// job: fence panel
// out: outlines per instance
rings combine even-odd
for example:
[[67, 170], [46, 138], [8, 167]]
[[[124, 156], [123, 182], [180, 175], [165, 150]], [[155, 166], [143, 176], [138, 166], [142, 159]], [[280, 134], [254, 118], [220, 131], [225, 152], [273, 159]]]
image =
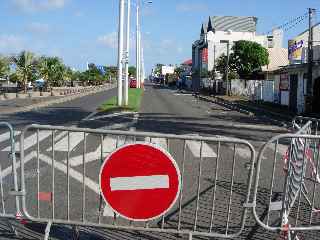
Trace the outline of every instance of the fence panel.
[[[256, 177], [254, 191], [254, 214], [257, 222], [263, 227], [268, 230], [277, 231], [282, 231], [291, 239], [295, 239], [296, 235], [301, 231], [320, 231], [320, 201], [319, 186], [320, 182], [319, 173], [319, 146], [320, 136], [310, 134], [315, 132], [314, 127], [314, 122], [308, 121], [302, 126], [303, 121], [298, 123], [294, 121], [294, 126], [298, 131], [294, 134], [286, 134], [277, 136], [273, 138], [264, 145], [259, 154], [256, 169]], [[261, 170], [267, 165], [272, 166], [272, 173], [266, 173]]]
[[9, 146], [8, 149], [5, 148], [0, 151], [0, 196], [1, 194], [0, 203], [0, 218], [5, 219], [6, 223], [12, 232], [18, 235], [15, 229], [9, 220], [19, 219], [21, 215], [20, 209], [20, 205], [18, 196], [15, 196], [18, 191], [18, 180], [17, 169], [18, 165], [16, 160], [15, 141], [15, 133], [12, 126], [6, 122], [0, 122], [0, 131], [1, 139], [0, 143], [8, 142]]
[[[246, 163], [254, 164], [255, 152], [251, 144], [246, 141], [232, 138], [208, 137], [146, 133], [141, 133], [125, 131], [100, 130], [32, 125], [25, 128], [21, 136], [21, 188], [22, 208], [25, 217], [33, 221], [47, 223], [46, 239], [49, 235], [51, 224], [63, 224], [87, 227], [100, 227], [108, 229], [123, 229], [188, 235], [190, 239], [194, 236], [234, 238], [240, 235], [243, 229], [247, 213], [253, 172], [253, 167], [249, 170], [245, 168]], [[107, 156], [116, 149], [127, 144], [146, 142], [166, 150], [176, 161], [181, 173], [181, 190], [177, 201], [170, 211], [155, 220], [147, 222], [135, 222], [127, 220], [117, 215], [103, 200], [98, 184], [100, 168]], [[30, 133], [36, 134], [37, 142], [32, 150], [36, 153], [34, 158], [28, 158], [24, 149], [26, 144], [25, 136]], [[29, 172], [36, 172], [35, 176], [31, 178], [27, 177]]]

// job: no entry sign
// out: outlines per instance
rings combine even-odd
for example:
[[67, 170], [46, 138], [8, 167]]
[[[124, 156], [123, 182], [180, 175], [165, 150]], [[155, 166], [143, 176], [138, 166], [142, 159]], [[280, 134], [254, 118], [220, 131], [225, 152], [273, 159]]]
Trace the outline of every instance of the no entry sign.
[[176, 163], [169, 153], [161, 149], [150, 144], [140, 143], [142, 144], [132, 144], [121, 147], [108, 156], [101, 168], [100, 173], [100, 189], [105, 200], [116, 213], [127, 219], [137, 221], [145, 221], [154, 219], [164, 214], [173, 206], [177, 199], [180, 191], [180, 172]]

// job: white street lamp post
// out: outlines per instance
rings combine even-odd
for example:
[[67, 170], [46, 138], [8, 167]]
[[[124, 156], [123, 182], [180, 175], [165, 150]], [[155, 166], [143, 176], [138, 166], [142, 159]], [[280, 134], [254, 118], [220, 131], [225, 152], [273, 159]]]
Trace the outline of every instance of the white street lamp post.
[[124, 105], [127, 106], [128, 104], [128, 94], [129, 76], [129, 61], [130, 43], [130, 11], [131, 5], [130, 0], [127, 0], [127, 21], [126, 43], [126, 57], [125, 74], [124, 93]]
[[119, 23], [118, 42], [118, 97], [117, 101], [119, 107], [120, 106], [122, 105], [122, 87], [123, 67], [123, 41], [124, 17], [124, 0], [119, 0]]
[[137, 2], [136, 7], [136, 74], [137, 88], [140, 88], [140, 84], [139, 86], [140, 80], [140, 49], [140, 28], [139, 23], [140, 13], [140, 9], [139, 2]]

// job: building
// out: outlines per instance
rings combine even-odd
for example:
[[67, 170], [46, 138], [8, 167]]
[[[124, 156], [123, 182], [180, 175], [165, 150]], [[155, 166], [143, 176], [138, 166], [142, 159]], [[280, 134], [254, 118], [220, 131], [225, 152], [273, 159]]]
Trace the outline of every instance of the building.
[[[313, 26], [313, 60], [312, 79], [312, 83], [308, 85], [308, 50], [307, 52], [308, 46], [309, 30], [305, 31], [288, 42], [288, 54], [289, 64], [273, 72], [275, 83], [275, 95], [278, 96], [279, 101], [278, 102], [283, 105], [287, 105], [289, 109], [298, 113], [303, 113], [310, 109], [314, 112], [320, 112], [320, 64], [319, 66], [320, 58], [320, 23]], [[310, 89], [308, 92], [308, 86]]]
[[200, 87], [200, 80], [201, 72], [206, 71], [212, 71], [218, 58], [223, 54], [227, 55], [227, 45], [230, 51], [235, 41], [244, 40], [256, 42], [267, 48], [282, 48], [283, 32], [278, 29], [274, 30], [272, 35], [257, 35], [256, 31], [257, 23], [257, 17], [246, 17], [224, 16], [213, 16], [209, 17], [208, 21], [202, 24], [200, 34], [200, 39], [195, 41], [192, 46], [192, 58], [193, 66], [192, 64], [194, 90], [198, 91]]

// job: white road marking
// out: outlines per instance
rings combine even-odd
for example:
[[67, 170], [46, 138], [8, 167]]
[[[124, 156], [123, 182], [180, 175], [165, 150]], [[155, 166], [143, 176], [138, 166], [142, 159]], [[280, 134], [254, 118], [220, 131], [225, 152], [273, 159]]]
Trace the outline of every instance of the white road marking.
[[[85, 185], [94, 192], [98, 195], [100, 195], [100, 189], [99, 184], [87, 177], [85, 177]], [[81, 183], [82, 183], [83, 179], [83, 175], [77, 171], [71, 168], [69, 168], [69, 176]], [[65, 174], [67, 174], [67, 166], [64, 164], [60, 162], [56, 161], [54, 161], [54, 165], [56, 169], [64, 173]], [[40, 154], [40, 160], [41, 160], [51, 166], [52, 166], [52, 159], [43, 154]], [[103, 212], [104, 216], [114, 216], [112, 209], [107, 205], [106, 205]]]
[[111, 178], [110, 181], [110, 185], [111, 191], [124, 191], [141, 190], [154, 189], [158, 189], [169, 188], [169, 176], [167, 175], [153, 175], [151, 176], [141, 176], [127, 177], [123, 177]]
[[[186, 142], [187, 146], [191, 152], [194, 156], [199, 158], [200, 156], [201, 143], [199, 141], [195, 141], [187, 140]], [[217, 157], [217, 155], [213, 149], [206, 143], [203, 143], [202, 150], [202, 157]]]
[[93, 114], [91, 114], [87, 117], [84, 119], [82, 119], [88, 121], [98, 120], [106, 118], [110, 118], [118, 116], [129, 115], [135, 114], [137, 113], [129, 112], [119, 112], [121, 113], [108, 114], [100, 116], [95, 117], [89, 116]]
[[[25, 164], [31, 160], [36, 157], [36, 151], [33, 151], [30, 153], [26, 156], [25, 156], [24, 160], [24, 164]], [[2, 177], [3, 179], [12, 173], [12, 167], [10, 164], [10, 166], [3, 170], [2, 171]], [[20, 161], [17, 161], [16, 167], [16, 171], [19, 167], [20, 169], [20, 163], [21, 165]]]
[[[112, 137], [106, 136], [108, 137], [105, 137], [102, 144], [103, 144], [103, 159], [104, 159], [112, 152], [116, 149], [117, 141], [116, 137]], [[85, 157], [85, 161], [86, 163], [95, 161], [101, 159], [101, 143], [94, 152], [86, 153]], [[79, 155], [69, 159], [70, 165], [71, 166], [75, 167], [83, 164], [83, 155]], [[126, 140], [123, 138], [119, 138], [118, 146], [121, 146], [125, 144], [130, 143], [130, 141]], [[68, 162], [65, 159], [64, 163]]]
[[[10, 132], [7, 132], [0, 135], [0, 143], [4, 142], [10, 139]], [[20, 132], [22, 131], [14, 131], [14, 136], [16, 136], [22, 133]]]
[[[33, 146], [37, 143], [37, 133], [35, 133], [24, 139], [24, 150], [27, 150]], [[51, 135], [51, 131], [40, 131], [39, 134], [39, 142], [45, 139]], [[20, 148], [20, 141], [17, 141], [15, 147], [16, 150], [19, 150]], [[10, 151], [11, 147], [9, 146], [2, 150], [5, 151]]]
[[[70, 132], [70, 151], [72, 151], [80, 142], [84, 140], [84, 133], [82, 132]], [[62, 151], [67, 152], [68, 150], [68, 138], [67, 133], [62, 139], [57, 142], [54, 146], [55, 151]], [[45, 150], [48, 151], [52, 151], [52, 146]]]

